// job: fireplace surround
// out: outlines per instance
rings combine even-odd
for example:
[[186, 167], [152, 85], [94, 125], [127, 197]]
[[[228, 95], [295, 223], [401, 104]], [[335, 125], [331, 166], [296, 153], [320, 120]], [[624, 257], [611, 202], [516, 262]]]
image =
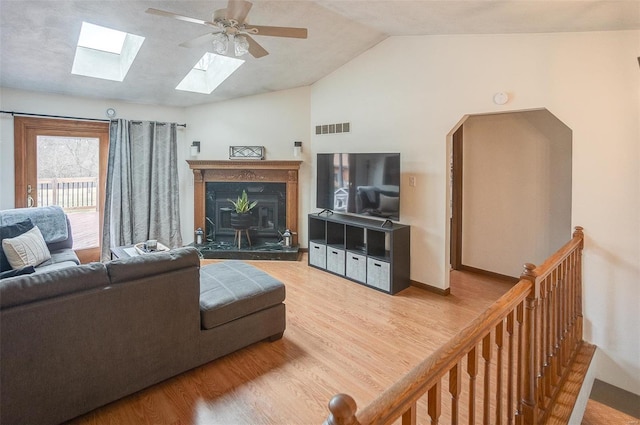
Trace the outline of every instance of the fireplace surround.
[[[198, 247], [205, 258], [270, 259], [297, 259], [297, 237], [293, 241], [293, 249], [285, 249], [280, 242], [282, 234], [286, 228], [297, 234], [298, 228], [298, 173], [301, 161], [276, 160], [187, 160], [194, 175], [194, 227], [204, 229], [206, 243]], [[234, 233], [228, 222], [232, 206], [228, 199], [235, 199], [240, 193], [245, 189], [251, 200], [258, 200], [258, 204], [253, 211], [253, 223], [250, 230], [252, 246], [243, 242], [241, 250], [234, 248], [232, 242]]]

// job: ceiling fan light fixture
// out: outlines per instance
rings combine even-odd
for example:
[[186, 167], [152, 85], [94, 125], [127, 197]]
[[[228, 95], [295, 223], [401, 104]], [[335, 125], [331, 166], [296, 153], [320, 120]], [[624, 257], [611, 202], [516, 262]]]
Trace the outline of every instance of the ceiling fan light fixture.
[[249, 43], [246, 37], [245, 37], [241, 35], [236, 35], [234, 38], [234, 44], [235, 56], [241, 56], [249, 52]]
[[228, 46], [228, 38], [226, 34], [222, 33], [218, 33], [213, 35], [213, 39], [212, 41], [214, 52], [218, 54], [222, 55], [226, 54]]
[[226, 56], [230, 41], [233, 45], [233, 52], [237, 57], [249, 53], [255, 58], [260, 58], [270, 54], [251, 35], [262, 35], [275, 37], [298, 38], [306, 39], [308, 30], [304, 28], [248, 25], [247, 16], [253, 4], [246, 0], [228, 0], [228, 8], [216, 10], [213, 14], [212, 21], [207, 21], [153, 8], [147, 9], [147, 13], [168, 17], [183, 21], [206, 26], [214, 31], [179, 44], [184, 47], [198, 47], [207, 40], [211, 40], [214, 53]]

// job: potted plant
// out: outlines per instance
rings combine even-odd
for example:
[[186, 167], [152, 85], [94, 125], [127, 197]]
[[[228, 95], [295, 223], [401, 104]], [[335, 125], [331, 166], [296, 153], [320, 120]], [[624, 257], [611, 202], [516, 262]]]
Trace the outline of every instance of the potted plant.
[[229, 199], [227, 200], [233, 204], [235, 211], [231, 213], [231, 220], [230, 225], [235, 229], [248, 229], [251, 224], [251, 216], [250, 211], [257, 205], [258, 201], [249, 201], [247, 194], [245, 190], [243, 190], [242, 195], [238, 197], [236, 201]]

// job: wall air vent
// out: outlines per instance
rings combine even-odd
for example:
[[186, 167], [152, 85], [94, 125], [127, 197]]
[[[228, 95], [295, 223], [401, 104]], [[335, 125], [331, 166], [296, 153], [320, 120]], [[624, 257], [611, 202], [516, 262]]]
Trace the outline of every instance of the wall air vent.
[[331, 134], [342, 133], [346, 133], [350, 132], [350, 123], [346, 122], [346, 123], [329, 124], [321, 125], [317, 125], [315, 128], [315, 134], [318, 135]]

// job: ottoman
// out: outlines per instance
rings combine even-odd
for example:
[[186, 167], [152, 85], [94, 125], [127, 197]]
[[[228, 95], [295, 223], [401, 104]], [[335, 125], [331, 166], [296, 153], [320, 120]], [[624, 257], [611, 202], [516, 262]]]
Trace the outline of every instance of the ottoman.
[[262, 271], [244, 262], [237, 260], [230, 260], [203, 266], [200, 270], [200, 305], [201, 329], [211, 329], [263, 310], [282, 304], [285, 299], [285, 288], [284, 284]]

